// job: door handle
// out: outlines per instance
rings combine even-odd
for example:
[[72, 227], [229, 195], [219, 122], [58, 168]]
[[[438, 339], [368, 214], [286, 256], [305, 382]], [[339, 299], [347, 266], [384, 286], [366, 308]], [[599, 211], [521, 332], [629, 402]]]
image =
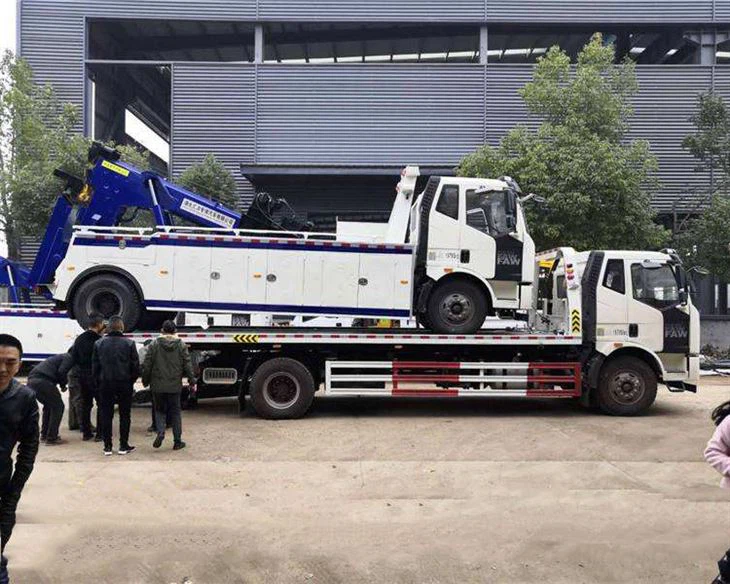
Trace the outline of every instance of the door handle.
[[470, 262], [470, 250], [461, 250], [460, 255], [460, 263], [464, 263], [465, 264]]
[[275, 274], [268, 274], [266, 278], [267, 281], [270, 282], [274, 282], [278, 279], [277, 278]]
[[368, 285], [368, 281], [367, 278], [359, 278], [358, 283], [361, 286], [366, 286]]
[[216, 271], [212, 271], [210, 276], [212, 280], [219, 280], [220, 278], [220, 273]]
[[639, 337], [638, 336], [639, 332], [638, 325], [637, 323], [632, 323], [630, 324], [629, 325], [629, 336], [633, 338]]

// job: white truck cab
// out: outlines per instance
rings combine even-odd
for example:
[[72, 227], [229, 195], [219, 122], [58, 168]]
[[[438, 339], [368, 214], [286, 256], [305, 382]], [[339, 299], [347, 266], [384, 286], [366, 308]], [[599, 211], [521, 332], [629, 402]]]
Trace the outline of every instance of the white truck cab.
[[[539, 284], [535, 288], [537, 310], [532, 315], [533, 325], [549, 329], [559, 323], [567, 323], [572, 328], [565, 333], [582, 334], [585, 345], [593, 348], [599, 360], [640, 361], [653, 369], [657, 376], [671, 389], [694, 389], [699, 381], [700, 315], [691, 298], [688, 277], [677, 254], [672, 250], [656, 251], [606, 251], [576, 252], [570, 247], [537, 254], [541, 271]], [[637, 388], [644, 376], [630, 367], [617, 373], [615, 389], [625, 400], [638, 393]]]
[[458, 332], [472, 318], [483, 322], [485, 315], [493, 315], [496, 311], [526, 309], [531, 305], [534, 276], [535, 245], [529, 234], [520, 199], [519, 188], [514, 181], [506, 177], [500, 180], [456, 177], [432, 177], [414, 205], [411, 213], [410, 234], [417, 247], [415, 271], [422, 286], [415, 311], [422, 315], [428, 328]]

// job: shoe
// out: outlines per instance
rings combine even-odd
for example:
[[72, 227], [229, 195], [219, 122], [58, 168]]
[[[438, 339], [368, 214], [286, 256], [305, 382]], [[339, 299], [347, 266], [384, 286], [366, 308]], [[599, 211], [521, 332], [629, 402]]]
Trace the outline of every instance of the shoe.
[[174, 442], [173, 450], [178, 450], [182, 449], [186, 447], [186, 443], [184, 441]]
[[164, 439], [164, 434], [158, 434], [155, 439], [153, 443], [153, 448], [160, 448]]
[[94, 438], [94, 442], [101, 442], [103, 441], [103, 437], [99, 435], [95, 435]]
[[125, 445], [127, 446], [122, 447], [118, 450], [118, 454], [121, 455], [126, 455], [130, 453], [135, 450], [135, 446]]
[[93, 425], [91, 425], [90, 428], [90, 432], [92, 433], [96, 433], [97, 428]]
[[82, 436], [82, 440], [85, 441], [89, 441], [94, 439], [94, 435], [92, 434], [85, 434]]
[[46, 439], [45, 444], [48, 445], [58, 445], [66, 443], [66, 440], [62, 439], [59, 435], [54, 438], [50, 438]]
[[40, 435], [40, 439], [43, 443], [44, 442], [47, 440], [47, 435], [42, 434]]
[[153, 424], [149, 426], [146, 431], [148, 433], [152, 433], [156, 432], [156, 426]]
[[109, 449], [105, 448], [103, 452], [104, 456], [111, 456], [113, 453], [112, 449], [110, 447]]

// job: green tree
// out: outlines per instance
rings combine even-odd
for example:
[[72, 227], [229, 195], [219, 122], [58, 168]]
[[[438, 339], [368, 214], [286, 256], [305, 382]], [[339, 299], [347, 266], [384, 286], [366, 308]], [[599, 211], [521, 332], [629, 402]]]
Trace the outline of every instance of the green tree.
[[184, 171], [177, 179], [179, 184], [188, 189], [217, 201], [231, 208], [235, 207], [237, 203], [236, 190], [236, 184], [233, 175], [212, 153], [208, 153], [200, 162], [192, 165]]
[[629, 141], [626, 134], [629, 120], [633, 112], [630, 99], [638, 89], [634, 64], [628, 60], [619, 66], [614, 65], [614, 47], [603, 43], [601, 35], [596, 33], [580, 53], [573, 72], [567, 53], [554, 46], [536, 64], [533, 80], [519, 91], [529, 113], [541, 122], [535, 131], [521, 125], [510, 131], [496, 148], [487, 145], [464, 158], [459, 168], [459, 175], [483, 177], [513, 176], [525, 192], [534, 192], [546, 198], [545, 207], [528, 204], [527, 211], [531, 232], [539, 248], [570, 245], [578, 249], [655, 248], [667, 241], [668, 232], [654, 222], [651, 199], [658, 185], [656, 178], [657, 163], [646, 141]]
[[719, 96], [712, 94], [698, 96], [698, 109], [691, 119], [695, 127], [695, 132], [684, 139], [683, 145], [698, 161], [697, 171], [713, 171], [714, 183], [708, 206], [693, 219], [689, 221], [686, 228], [677, 237], [677, 245], [689, 266], [705, 268], [726, 282], [730, 282], [730, 112], [724, 100]]
[[54, 182], [50, 160], [57, 160], [68, 144], [67, 139], [79, 119], [75, 108], [59, 102], [51, 88], [38, 86], [34, 83], [31, 69], [23, 60], [16, 59], [11, 52], [5, 52], [0, 63], [0, 222], [6, 237], [11, 257], [16, 254], [20, 236], [34, 231], [40, 217], [50, 212], [47, 194]]
[[[53, 169], [60, 168], [83, 178], [87, 163], [87, 154], [91, 140], [78, 133], [79, 112], [75, 106], [60, 101], [50, 85], [40, 86], [34, 82], [32, 70], [26, 62], [7, 51], [0, 61], [0, 227], [4, 232], [11, 257], [17, 257], [20, 235], [39, 237], [44, 231], [62, 184], [53, 174]], [[149, 168], [149, 154], [127, 145], [121, 148], [125, 160], [142, 168]]]

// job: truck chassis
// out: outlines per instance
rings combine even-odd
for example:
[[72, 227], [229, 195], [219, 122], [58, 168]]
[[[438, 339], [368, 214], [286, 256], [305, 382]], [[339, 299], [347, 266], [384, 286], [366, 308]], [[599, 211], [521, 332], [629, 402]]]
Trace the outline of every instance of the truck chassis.
[[[584, 346], [580, 336], [497, 330], [471, 335], [446, 335], [388, 329], [340, 330], [326, 329], [288, 329], [284, 330], [219, 328], [205, 331], [181, 330], [179, 335], [192, 349], [209, 355], [201, 364], [200, 392], [216, 395], [237, 395], [240, 411], [244, 410], [247, 396], [257, 414], [268, 419], [296, 418], [308, 413], [318, 389], [326, 396], [396, 397], [401, 398], [507, 397], [575, 399], [586, 405], [593, 405], [610, 414], [633, 415], [643, 413], [654, 401], [659, 380], [657, 372], [646, 362], [632, 355], [613, 355], [609, 361]], [[135, 333], [129, 336], [140, 344], [157, 336], [151, 333]], [[607, 370], [612, 372], [611, 378], [601, 374]]]

